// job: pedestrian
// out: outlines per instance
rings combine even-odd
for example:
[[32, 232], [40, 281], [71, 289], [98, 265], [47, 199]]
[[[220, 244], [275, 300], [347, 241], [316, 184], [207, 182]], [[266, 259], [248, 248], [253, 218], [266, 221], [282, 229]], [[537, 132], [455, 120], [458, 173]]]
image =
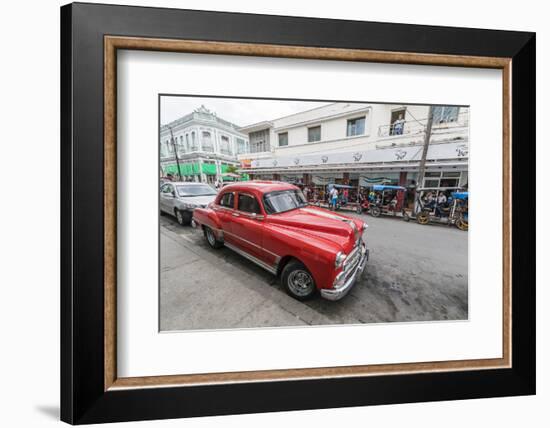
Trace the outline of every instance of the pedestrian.
[[343, 205], [346, 205], [348, 201], [349, 194], [349, 190], [346, 188], [344, 188], [342, 194], [343, 192]]
[[404, 126], [405, 121], [402, 114], [400, 114], [398, 119], [393, 123], [393, 135], [401, 135], [403, 134]]
[[303, 193], [306, 201], [310, 200], [309, 199], [309, 195], [310, 191], [308, 187], [306, 185], [303, 190]]
[[334, 185], [329, 193], [331, 202], [331, 209], [336, 210], [337, 203], [339, 194], [338, 190]]

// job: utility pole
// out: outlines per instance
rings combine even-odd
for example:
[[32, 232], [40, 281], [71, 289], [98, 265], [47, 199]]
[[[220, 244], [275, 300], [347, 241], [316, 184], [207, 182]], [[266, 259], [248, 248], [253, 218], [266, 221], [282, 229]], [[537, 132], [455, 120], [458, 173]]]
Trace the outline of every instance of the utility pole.
[[421, 187], [422, 185], [425, 174], [425, 168], [426, 160], [430, 142], [432, 129], [433, 119], [433, 106], [430, 106], [429, 109], [427, 123], [425, 131], [424, 141], [422, 155], [419, 170], [419, 175], [417, 185], [418, 186], [419, 183]]
[[[429, 107], [428, 117], [425, 132], [424, 141], [421, 160], [419, 168], [419, 174], [416, 188], [423, 187], [423, 183], [425, 174], [425, 167], [428, 150], [431, 137], [433, 120], [433, 107], [431, 104]], [[415, 213], [417, 208], [415, 202]], [[420, 197], [417, 193], [416, 198]]]
[[170, 127], [169, 126], [171, 137], [171, 141], [173, 148], [175, 156], [177, 167], [178, 174], [179, 180], [180, 181], [182, 180], [182, 176], [180, 168], [179, 158], [178, 153], [172, 128]]

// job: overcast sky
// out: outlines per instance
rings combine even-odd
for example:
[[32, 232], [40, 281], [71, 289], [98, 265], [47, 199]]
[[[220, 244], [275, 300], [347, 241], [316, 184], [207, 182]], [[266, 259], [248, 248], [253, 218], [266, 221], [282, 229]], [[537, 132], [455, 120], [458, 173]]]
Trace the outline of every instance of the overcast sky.
[[240, 126], [244, 126], [263, 121], [275, 119], [295, 113], [311, 109], [328, 104], [327, 102], [286, 101], [261, 100], [256, 100], [232, 98], [209, 98], [174, 96], [163, 96], [161, 99], [161, 126], [190, 113], [202, 105], [215, 113], [221, 118]]

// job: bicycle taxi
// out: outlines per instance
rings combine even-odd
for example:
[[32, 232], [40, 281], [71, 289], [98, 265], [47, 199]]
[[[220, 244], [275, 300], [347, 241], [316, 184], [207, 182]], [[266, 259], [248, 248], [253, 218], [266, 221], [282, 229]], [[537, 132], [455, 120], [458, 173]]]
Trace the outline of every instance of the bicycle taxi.
[[425, 225], [431, 223], [454, 225], [461, 230], [468, 231], [468, 192], [459, 187], [441, 187], [439, 188], [421, 188], [416, 190], [416, 198], [413, 210], [403, 210], [403, 220], [408, 221], [413, 218], [420, 224]]

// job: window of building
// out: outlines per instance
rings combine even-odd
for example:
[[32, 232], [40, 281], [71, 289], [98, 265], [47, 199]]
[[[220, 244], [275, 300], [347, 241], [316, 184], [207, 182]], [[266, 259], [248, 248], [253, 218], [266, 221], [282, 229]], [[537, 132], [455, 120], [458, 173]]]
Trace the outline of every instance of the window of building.
[[257, 131], [249, 133], [250, 149], [250, 153], [257, 153], [270, 151], [270, 147], [269, 130], [267, 129], [265, 130]]
[[423, 187], [429, 188], [438, 187], [455, 188], [459, 186], [461, 175], [461, 171], [445, 171], [443, 172], [439, 171], [435, 172], [431, 171], [425, 173], [424, 177], [424, 183]]
[[232, 156], [233, 155], [233, 151], [232, 153], [230, 142], [228, 137], [224, 135], [225, 136], [221, 136], [220, 149], [221, 153], [223, 154]]
[[402, 109], [395, 110], [391, 112], [389, 135], [400, 135], [404, 134], [406, 109], [402, 107]]
[[185, 147], [186, 147], [186, 151], [189, 151], [190, 149], [190, 147], [189, 134], [185, 134], [185, 138], [186, 142]]
[[248, 150], [247, 145], [245, 140], [240, 138], [236, 138], [237, 152], [239, 154], [249, 153], [248, 152]]
[[459, 107], [447, 106], [433, 106], [433, 123], [435, 124], [455, 122], [458, 120]]
[[170, 141], [171, 140], [166, 140], [165, 145], [166, 143], [167, 152], [169, 153], [173, 153], [173, 146]]
[[214, 144], [211, 137], [211, 133], [207, 131], [203, 131], [202, 134], [202, 151], [210, 152], [214, 152]]
[[316, 127], [312, 127], [308, 128], [308, 142], [316, 142], [321, 140], [321, 126], [314, 126]]
[[234, 193], [228, 192], [229, 193], [225, 193], [221, 198], [219, 204], [222, 206], [229, 208], [233, 208], [234, 206]]
[[352, 136], [363, 135], [365, 131], [365, 117], [360, 117], [362, 118], [349, 119], [347, 122], [347, 136]]
[[183, 135], [182, 134], [179, 138], [179, 148], [180, 152], [186, 152], [186, 147], [184, 141]]
[[238, 210], [244, 212], [260, 214], [261, 213], [258, 201], [256, 199], [254, 196], [246, 194], [238, 194]]
[[288, 146], [288, 133], [286, 132], [284, 133], [279, 133], [278, 135], [278, 139], [279, 147], [286, 146]]

